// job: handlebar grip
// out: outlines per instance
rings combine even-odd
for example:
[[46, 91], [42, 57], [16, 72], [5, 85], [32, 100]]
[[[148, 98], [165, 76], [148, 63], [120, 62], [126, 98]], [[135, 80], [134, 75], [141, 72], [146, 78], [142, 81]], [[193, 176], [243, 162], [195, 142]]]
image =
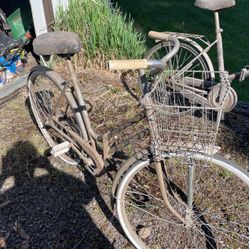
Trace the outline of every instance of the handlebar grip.
[[148, 61], [145, 59], [140, 59], [136, 60], [110, 60], [108, 63], [108, 69], [111, 70], [131, 70], [144, 69], [148, 68]]
[[156, 40], [161, 40], [168, 41], [170, 36], [169, 34], [161, 33], [163, 32], [150, 31], [148, 34], [149, 37]]

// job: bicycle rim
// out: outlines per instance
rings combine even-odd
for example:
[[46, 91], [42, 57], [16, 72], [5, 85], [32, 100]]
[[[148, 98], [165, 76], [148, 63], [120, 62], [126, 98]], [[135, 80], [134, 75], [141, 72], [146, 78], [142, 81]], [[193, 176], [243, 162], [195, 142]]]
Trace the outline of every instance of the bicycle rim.
[[[151, 90], [154, 86], [155, 82], [165, 80], [165, 78], [171, 78], [175, 72], [183, 69], [186, 65], [200, 54], [200, 49], [191, 44], [180, 40], [180, 48], [176, 55], [171, 58], [168, 62], [166, 66], [164, 71], [150, 70], [145, 70], [146, 79], [147, 79], [145, 84], [148, 85], [144, 88], [147, 88], [146, 92]], [[214, 71], [212, 63], [207, 54], [201, 56], [187, 68], [184, 71], [184, 77], [193, 77], [189, 70], [195, 71], [195, 78], [214, 81]], [[153, 47], [145, 54], [145, 58], [153, 60], [159, 60], [163, 58], [167, 54], [171, 51], [174, 46], [173, 42], [162, 42], [157, 44]], [[172, 93], [172, 98], [174, 98], [174, 104], [181, 106], [189, 106], [191, 101], [180, 93], [176, 95]], [[180, 113], [172, 114], [172, 116], [176, 116], [180, 114], [184, 114], [184, 115], [188, 113], [188, 109], [181, 109]], [[171, 92], [173, 92], [174, 86], [168, 85], [168, 94], [170, 95]], [[142, 77], [143, 72], [144, 71], [140, 72], [141, 82], [143, 82]]]
[[[167, 71], [178, 71], [185, 67], [186, 65], [200, 54], [200, 51], [192, 45], [189, 44], [180, 40], [180, 48], [176, 55], [171, 58], [167, 65]], [[202, 71], [206, 72], [205, 75], [205, 79], [209, 79], [212, 78], [212, 72], [214, 71], [212, 63], [207, 54], [206, 53], [206, 57], [202, 56], [195, 61], [190, 67], [185, 70], [188, 71]], [[162, 42], [157, 44], [153, 47], [146, 53], [144, 57], [147, 59], [152, 59], [159, 60], [173, 49], [174, 44], [170, 42]]]
[[[69, 103], [61, 87], [59, 87], [59, 81], [57, 82], [53, 79], [45, 72], [38, 72], [36, 71], [31, 74], [28, 85], [29, 93], [29, 99], [31, 104], [31, 108], [39, 128], [42, 134], [50, 146], [52, 147], [63, 142], [67, 141], [63, 136], [56, 131], [50, 124], [51, 121], [59, 130], [61, 130], [64, 134], [68, 135], [67, 131], [61, 128], [58, 124], [59, 123], [63, 124], [67, 128], [72, 130], [78, 134], [81, 134], [80, 130], [78, 127], [78, 121], [74, 113], [73, 109]], [[78, 165], [80, 160], [76, 153], [75, 153], [72, 148], [68, 152], [60, 156], [61, 159], [67, 163], [73, 165]], [[54, 122], [55, 119], [58, 122]], [[74, 145], [77, 147], [77, 144]]]
[[[195, 167], [194, 176], [194, 197], [192, 215], [192, 225], [187, 227], [171, 213], [162, 200], [155, 170], [148, 161], [140, 161], [133, 165], [130, 169], [123, 177], [117, 192], [117, 210], [119, 219], [125, 233], [135, 247], [140, 249], [157, 248], [242, 248], [248, 248], [249, 244], [249, 174], [238, 167], [230, 164], [232, 163], [219, 159], [215, 159], [209, 164], [206, 163], [205, 156], [201, 155], [193, 159]], [[188, 160], [183, 164], [182, 159], [179, 155], [165, 159], [166, 171], [164, 175], [165, 183], [167, 187], [168, 195], [171, 204], [184, 218], [186, 215], [188, 167]]]

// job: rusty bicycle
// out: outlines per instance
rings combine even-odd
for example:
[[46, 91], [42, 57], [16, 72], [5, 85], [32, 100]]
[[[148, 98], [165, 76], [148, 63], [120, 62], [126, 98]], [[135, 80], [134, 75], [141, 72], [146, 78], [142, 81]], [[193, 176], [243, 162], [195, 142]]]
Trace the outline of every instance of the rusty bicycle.
[[[150, 32], [148, 36], [170, 45], [171, 49], [160, 59], [147, 58], [138, 60], [123, 60], [109, 61], [108, 66], [110, 70], [139, 70], [140, 74], [139, 84], [142, 95], [140, 100], [143, 110], [118, 128], [101, 135], [95, 133], [92, 128], [85, 102], [79, 87], [77, 75], [71, 61], [72, 56], [81, 50], [81, 44], [77, 34], [70, 32], [52, 32], [38, 37], [33, 41], [34, 51], [39, 55], [57, 54], [66, 60], [67, 69], [71, 77], [66, 81], [58, 73], [44, 66], [37, 66], [32, 69], [28, 79], [29, 98], [34, 116], [41, 132], [51, 147], [51, 154], [73, 165], [83, 165], [95, 176], [105, 172], [105, 161], [115, 153], [134, 141], [139, 141], [150, 135], [150, 148], [135, 153], [121, 166], [114, 179], [111, 191], [112, 200], [116, 207], [119, 221], [130, 242], [138, 249], [159, 248], [249, 248], [248, 218], [249, 196], [249, 173], [238, 165], [218, 155], [215, 141], [223, 111], [231, 90], [230, 81], [231, 77], [222, 67], [222, 59], [218, 72], [211, 68], [191, 68], [189, 62], [183, 68], [173, 68], [168, 66], [181, 50], [181, 40], [174, 34]], [[127, 138], [119, 137], [120, 131], [144, 119], [147, 120], [148, 126]], [[210, 1], [208, 8], [215, 10], [216, 19], [219, 9], [230, 6], [234, 1]], [[221, 43], [219, 28], [216, 42], [220, 48]], [[205, 7], [208, 1], [200, 0], [201, 7]], [[200, 58], [208, 50], [204, 50], [196, 57]]]

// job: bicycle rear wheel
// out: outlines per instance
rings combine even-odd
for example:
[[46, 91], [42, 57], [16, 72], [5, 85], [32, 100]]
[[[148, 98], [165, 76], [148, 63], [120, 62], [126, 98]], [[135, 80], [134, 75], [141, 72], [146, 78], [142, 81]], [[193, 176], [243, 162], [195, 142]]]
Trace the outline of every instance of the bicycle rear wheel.
[[[202, 81], [208, 81], [212, 84], [215, 78], [213, 65], [207, 53], [205, 53], [197, 59], [185, 69], [186, 65], [194, 59], [201, 53], [202, 49], [199, 45], [191, 40], [187, 41], [180, 39], [180, 46], [179, 50], [176, 55], [171, 58], [168, 62], [164, 70], [159, 69], [145, 70], [147, 71], [140, 70], [140, 79], [144, 94], [150, 91], [156, 83], [158, 81], [165, 83], [167, 87], [167, 92], [168, 96], [172, 91], [172, 95], [171, 99], [174, 99], [174, 105], [181, 106], [189, 106], [193, 100], [186, 97], [179, 92], [177, 95], [173, 93], [178, 86], [172, 85], [167, 83], [170, 79], [175, 77], [175, 72], [179, 73], [182, 69], [183, 70], [180, 76], [176, 76], [180, 79], [182, 78], [198, 79]], [[160, 60], [173, 49], [174, 45], [172, 42], [168, 41], [169, 42], [161, 42], [157, 44], [153, 47], [145, 54], [144, 58], [151, 60]], [[190, 79], [191, 84], [189, 86], [190, 91], [193, 91], [195, 88], [200, 90], [200, 92], [208, 89], [204, 89], [203, 85], [199, 87], [194, 86], [192, 81]], [[187, 110], [181, 109], [180, 113], [172, 114], [172, 116], [176, 116], [180, 114], [183, 115], [189, 114]], [[183, 84], [182, 83], [182, 88], [188, 87]], [[199, 93], [202, 95], [203, 93]]]
[[[53, 147], [58, 144], [68, 141], [65, 137], [66, 136], [70, 137], [69, 130], [73, 131], [81, 136], [82, 132], [79, 124], [83, 122], [80, 114], [75, 112], [78, 108], [70, 91], [66, 91], [66, 81], [56, 73], [45, 67], [41, 67], [40, 70], [34, 70], [30, 75], [28, 81], [29, 98], [34, 116], [42, 134], [50, 146]], [[71, 147], [68, 152], [60, 156], [61, 159], [72, 165], [78, 165], [80, 161], [79, 157]], [[73, 145], [80, 149], [75, 141]]]
[[[201, 47], [198, 47], [191, 44], [192, 41], [187, 42], [183, 40], [180, 40], [180, 46], [179, 50], [176, 55], [171, 58], [167, 64], [166, 71], [178, 71], [182, 69], [191, 61], [195, 58], [201, 53], [202, 49]], [[213, 74], [214, 70], [213, 65], [208, 55], [206, 53], [201, 56], [192, 63], [185, 71], [196, 71], [205, 72], [204, 80], [215, 78]], [[168, 41], [169, 42], [161, 42], [157, 44], [153, 47], [145, 54], [144, 58], [151, 60], [160, 60], [173, 49], [174, 45], [172, 42]]]
[[[142, 161], [138, 161], [130, 167], [123, 177], [119, 185], [116, 197], [116, 201], [118, 216], [122, 227], [127, 236], [134, 246], [139, 249], [158, 248], [199, 248], [248, 248], [249, 244], [249, 174], [238, 166], [217, 156], [213, 158], [209, 165], [206, 158], [203, 154], [196, 154], [195, 158], [191, 159], [194, 164], [193, 199], [193, 207], [191, 211], [191, 221], [188, 227], [174, 216], [163, 202], [154, 166], [149, 160]], [[165, 162], [164, 179], [169, 200], [174, 209], [185, 218], [187, 213], [189, 164], [189, 159], [184, 162], [179, 154], [177, 155], [165, 155]]]

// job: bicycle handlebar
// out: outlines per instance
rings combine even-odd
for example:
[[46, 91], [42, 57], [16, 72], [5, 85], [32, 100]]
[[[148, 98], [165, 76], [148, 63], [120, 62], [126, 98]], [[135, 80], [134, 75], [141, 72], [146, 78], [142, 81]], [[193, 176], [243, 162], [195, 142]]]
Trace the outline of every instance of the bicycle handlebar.
[[154, 31], [150, 31], [148, 34], [149, 37], [153, 39], [158, 40], [168, 41], [170, 38], [171, 37], [170, 34], [167, 34], [159, 32]]
[[140, 69], [155, 68], [164, 69], [167, 63], [178, 51], [180, 47], [180, 43], [178, 39], [167, 34], [162, 33], [153, 31], [151, 31], [148, 36], [165, 41], [169, 41], [173, 43], [175, 45], [174, 46], [171, 51], [167, 54], [160, 60], [148, 60], [144, 59], [134, 60], [110, 60], [108, 63], [108, 69], [111, 70], [135, 70]]
[[140, 69], [144, 69], [148, 68], [148, 64], [149, 64], [147, 60], [145, 59], [141, 59], [139, 60], [111, 60], [108, 62], [108, 66], [109, 70], [125, 70], [129, 69], [132, 70]]

